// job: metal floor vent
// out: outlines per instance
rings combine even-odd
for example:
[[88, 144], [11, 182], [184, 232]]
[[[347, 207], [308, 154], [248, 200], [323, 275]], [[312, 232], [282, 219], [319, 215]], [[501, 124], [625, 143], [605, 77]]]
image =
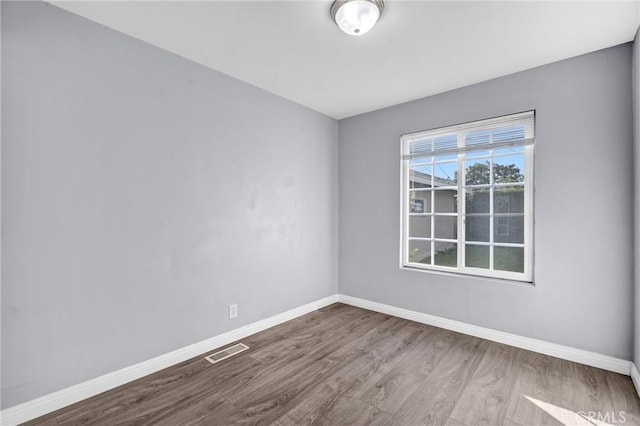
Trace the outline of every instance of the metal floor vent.
[[213, 364], [217, 363], [221, 361], [244, 351], [249, 349], [249, 347], [243, 343], [239, 343], [222, 350], [214, 353], [205, 357], [206, 360]]

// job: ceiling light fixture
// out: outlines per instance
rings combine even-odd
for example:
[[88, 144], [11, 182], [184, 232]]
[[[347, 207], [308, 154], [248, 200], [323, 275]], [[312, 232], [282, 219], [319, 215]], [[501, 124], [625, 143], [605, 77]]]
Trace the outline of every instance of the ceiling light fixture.
[[384, 7], [384, 0], [336, 0], [332, 5], [330, 12], [332, 17], [341, 30], [350, 35], [357, 36], [362, 35], [369, 31], [375, 24], [379, 18]]

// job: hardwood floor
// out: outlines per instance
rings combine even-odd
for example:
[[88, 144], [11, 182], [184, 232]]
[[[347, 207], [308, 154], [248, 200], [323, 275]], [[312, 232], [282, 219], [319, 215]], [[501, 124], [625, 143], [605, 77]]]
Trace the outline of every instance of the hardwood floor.
[[640, 402], [628, 377], [465, 335], [341, 304], [335, 304], [242, 340], [250, 349], [213, 366], [200, 356], [27, 423], [42, 426], [83, 425], [225, 425], [229, 424], [320, 425], [371, 424], [376, 425], [415, 425], [422, 424], [456, 426], [495, 425], [640, 424]]

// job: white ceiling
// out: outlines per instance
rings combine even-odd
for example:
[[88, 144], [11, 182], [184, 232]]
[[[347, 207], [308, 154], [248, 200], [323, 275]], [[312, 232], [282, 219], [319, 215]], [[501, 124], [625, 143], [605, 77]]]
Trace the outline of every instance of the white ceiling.
[[639, 6], [637, 1], [575, 2], [561, 1], [531, 2], [511, 1], [507, 2], [413, 1], [388, 0], [380, 22], [363, 37], [351, 37], [341, 32], [328, 15], [331, 1], [237, 1], [137, 1], [119, 2], [97, 1], [70, 2], [56, 1], [55, 5], [336, 118], [342, 118], [427, 96], [608, 47], [632, 40], [639, 24]]

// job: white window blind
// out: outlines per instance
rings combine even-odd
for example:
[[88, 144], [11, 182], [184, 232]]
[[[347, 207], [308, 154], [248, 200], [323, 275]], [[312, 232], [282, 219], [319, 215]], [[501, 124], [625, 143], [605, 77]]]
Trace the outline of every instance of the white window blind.
[[524, 146], [532, 144], [534, 139], [534, 111], [529, 111], [522, 113], [452, 126], [405, 135], [403, 139], [402, 158], [408, 160], [445, 154], [462, 153], [472, 150], [494, 149], [515, 146]]

